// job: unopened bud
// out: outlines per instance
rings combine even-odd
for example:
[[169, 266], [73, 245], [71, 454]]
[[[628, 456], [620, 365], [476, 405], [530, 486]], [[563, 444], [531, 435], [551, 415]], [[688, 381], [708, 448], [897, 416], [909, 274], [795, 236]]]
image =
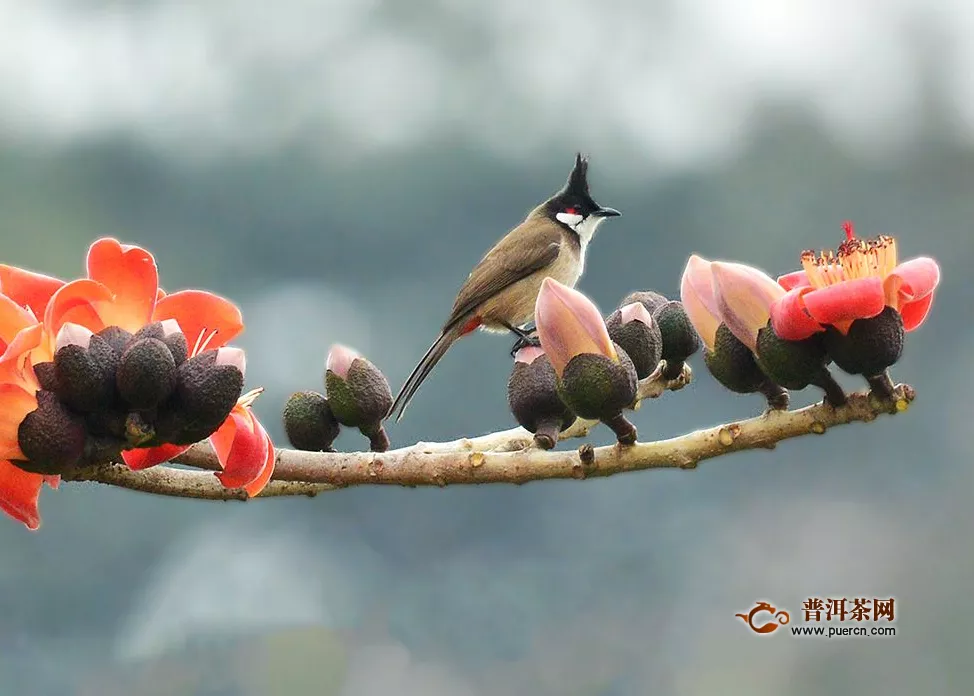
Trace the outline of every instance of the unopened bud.
[[326, 398], [317, 392], [305, 391], [292, 394], [288, 400], [283, 411], [283, 421], [288, 440], [295, 449], [310, 451], [333, 451], [332, 444], [339, 434], [340, 427]]
[[656, 309], [652, 315], [660, 330], [662, 339], [662, 348], [661, 357], [667, 364], [662, 376], [667, 379], [676, 379], [682, 372], [685, 360], [698, 351], [701, 346], [701, 341], [681, 302], [673, 300], [667, 302]]
[[717, 381], [730, 391], [741, 394], [760, 393], [764, 394], [770, 408], [777, 409], [787, 408], [789, 401], [788, 393], [781, 387], [773, 383], [757, 364], [753, 352], [733, 335], [727, 326], [721, 323], [716, 330], [713, 350], [704, 349], [704, 360], [708, 369]]
[[15, 462], [17, 466], [26, 471], [47, 475], [59, 474], [80, 462], [85, 450], [85, 443], [87, 435], [83, 419], [66, 408], [53, 392], [39, 391], [37, 395], [38, 408], [27, 414], [18, 427], [18, 443], [21, 450], [28, 460]]
[[[74, 410], [85, 413], [109, 408], [115, 400], [115, 376], [118, 364], [118, 356], [107, 342], [96, 334], [61, 330], [59, 334], [61, 346], [54, 355], [55, 376], [45, 375], [45, 381], [51, 386], [56, 386], [58, 397]], [[42, 368], [41, 373], [45, 372], [49, 368]], [[72, 342], [83, 339], [81, 343]]]
[[806, 339], [795, 341], [790, 341], [777, 337], [769, 320], [766, 326], [757, 332], [755, 354], [757, 363], [763, 372], [775, 383], [787, 389], [796, 390], [812, 385], [822, 388], [825, 392], [827, 402], [834, 406], [839, 406], [847, 402], [846, 394], [836, 382], [826, 367], [830, 361], [824, 346], [823, 334], [816, 334]]
[[855, 319], [845, 334], [830, 325], [824, 335], [824, 344], [829, 356], [839, 368], [848, 373], [870, 377], [881, 375], [901, 358], [905, 337], [903, 319], [899, 312], [888, 306], [879, 314], [869, 319]]
[[626, 352], [632, 361], [639, 379], [644, 379], [654, 372], [659, 364], [662, 353], [662, 339], [660, 330], [649, 312], [641, 302], [634, 302], [626, 305], [612, 313], [605, 322], [610, 338]]
[[570, 426], [577, 417], [564, 403], [558, 392], [556, 374], [549, 360], [539, 347], [525, 347], [518, 351], [508, 383], [508, 402], [510, 410], [519, 424], [534, 435], [535, 443], [543, 449], [552, 449], [557, 443], [560, 432]]
[[152, 408], [168, 398], [174, 391], [176, 379], [176, 367], [171, 351], [162, 340], [155, 338], [134, 338], [120, 359], [116, 380], [119, 393], [127, 404], [137, 409]]
[[345, 346], [333, 346], [326, 364], [325, 381], [327, 398], [336, 419], [343, 425], [357, 428], [369, 438], [373, 451], [384, 451], [390, 445], [382, 424], [392, 405], [392, 395], [388, 381], [381, 371], [368, 360]]
[[636, 430], [622, 415], [623, 410], [632, 406], [636, 400], [637, 386], [636, 371], [630, 358], [621, 347], [615, 346], [617, 361], [599, 354], [585, 353], [577, 355], [568, 362], [558, 383], [558, 392], [564, 402], [574, 413], [583, 418], [600, 420], [615, 431], [621, 444], [633, 444], [636, 439]]

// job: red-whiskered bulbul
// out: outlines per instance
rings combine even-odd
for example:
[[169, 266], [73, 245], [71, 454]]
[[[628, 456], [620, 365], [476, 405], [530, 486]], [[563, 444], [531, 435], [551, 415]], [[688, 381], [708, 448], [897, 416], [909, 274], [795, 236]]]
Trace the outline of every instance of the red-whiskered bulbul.
[[504, 236], [477, 264], [459, 291], [451, 312], [438, 337], [409, 376], [392, 405], [390, 414], [398, 410], [397, 421], [401, 419], [409, 401], [435, 366], [455, 341], [479, 328], [491, 331], [509, 331], [526, 340], [529, 334], [520, 328], [533, 319], [536, 301], [543, 278], [551, 277], [573, 288], [583, 271], [587, 247], [598, 227], [606, 218], [621, 215], [616, 209], [601, 206], [590, 196], [587, 178], [588, 161], [579, 153], [564, 188], [532, 210], [523, 221]]

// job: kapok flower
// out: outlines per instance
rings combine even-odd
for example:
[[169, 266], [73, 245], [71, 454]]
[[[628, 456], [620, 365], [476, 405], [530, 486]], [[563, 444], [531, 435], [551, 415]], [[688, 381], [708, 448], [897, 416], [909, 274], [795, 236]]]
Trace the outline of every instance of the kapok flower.
[[358, 428], [362, 434], [369, 438], [372, 451], [382, 452], [389, 448], [390, 442], [382, 424], [392, 405], [393, 399], [387, 378], [375, 365], [352, 348], [336, 343], [330, 349], [326, 358], [325, 373], [326, 394], [332, 413], [341, 425]]
[[[257, 388], [241, 396], [225, 421], [208, 439], [215, 451], [222, 470], [214, 474], [226, 488], [243, 488], [250, 497], [257, 496], [264, 488], [273, 474], [275, 459], [274, 446], [269, 436], [252, 411], [252, 405], [263, 389]], [[189, 449], [189, 445], [166, 444], [158, 447], [128, 450], [121, 453], [125, 461], [132, 470], [142, 470], [170, 460]]]
[[32, 316], [21, 315], [23, 329], [12, 337], [9, 332], [17, 325], [9, 306], [13, 301], [0, 295], [0, 313], [7, 315], [0, 320], [0, 334], [8, 345], [0, 357], [0, 509], [32, 530], [38, 529], [40, 525], [38, 506], [39, 493], [45, 481], [55, 489], [61, 478], [25, 471], [12, 462], [27, 459], [19, 445], [19, 429], [26, 416], [38, 408], [37, 393], [40, 389], [26, 356], [40, 338], [40, 332], [33, 330]]
[[775, 332], [783, 339], [800, 340], [831, 325], [844, 335], [854, 320], [876, 317], [888, 306], [902, 315], [904, 331], [911, 331], [920, 326], [928, 314], [940, 276], [939, 265], [930, 257], [917, 257], [898, 264], [895, 238], [883, 235], [867, 240], [856, 238], [851, 221], [843, 224], [847, 238], [834, 253], [830, 249], [817, 255], [810, 249], [802, 253], [801, 260], [803, 269], [780, 277], [777, 281], [787, 292], [773, 304], [771, 316]]
[[636, 428], [622, 414], [623, 409], [633, 406], [636, 397], [637, 383], [636, 370], [629, 356], [613, 344], [602, 316], [597, 307], [583, 294], [548, 277], [542, 283], [535, 307], [535, 319], [539, 339], [556, 375], [556, 388], [564, 404], [579, 417], [600, 420], [613, 430], [621, 444], [634, 444], [637, 436]]
[[619, 356], [610, 338], [604, 321], [596, 306], [585, 295], [549, 277], [544, 279], [536, 301], [535, 318], [539, 340], [557, 375], [561, 377], [567, 365], [574, 357], [584, 354], [600, 355], [618, 363]]

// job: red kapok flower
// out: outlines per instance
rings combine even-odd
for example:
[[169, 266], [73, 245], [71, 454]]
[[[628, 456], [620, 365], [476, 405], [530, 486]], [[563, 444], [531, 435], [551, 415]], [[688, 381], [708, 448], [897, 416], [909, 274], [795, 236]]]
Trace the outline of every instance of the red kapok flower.
[[[804, 251], [801, 258], [803, 269], [780, 277], [777, 282], [788, 292], [775, 302], [771, 310], [772, 324], [777, 335], [784, 339], [801, 340], [830, 324], [844, 334], [856, 319], [866, 319], [879, 315], [887, 305], [901, 314], [905, 331], [912, 331], [922, 324], [932, 304], [934, 292], [940, 281], [939, 265], [930, 257], [919, 257], [897, 264], [896, 242], [893, 237], [882, 235], [870, 240], [856, 238], [852, 222], [843, 224], [847, 237], [836, 252], [826, 251], [817, 256], [812, 250]], [[809, 318], [819, 325], [816, 330]]]

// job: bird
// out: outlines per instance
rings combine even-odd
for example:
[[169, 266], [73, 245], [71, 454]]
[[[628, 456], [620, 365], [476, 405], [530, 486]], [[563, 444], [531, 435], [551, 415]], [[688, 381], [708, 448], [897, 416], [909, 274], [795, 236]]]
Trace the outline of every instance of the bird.
[[509, 332], [516, 335], [520, 344], [537, 342], [530, 332], [520, 328], [533, 320], [536, 301], [543, 279], [551, 277], [572, 288], [583, 273], [587, 249], [597, 229], [606, 218], [622, 215], [618, 210], [597, 204], [590, 194], [588, 182], [588, 158], [577, 152], [573, 167], [563, 188], [529, 212], [523, 221], [511, 230], [487, 252], [471, 272], [458, 292], [453, 307], [438, 336], [408, 377], [390, 408], [389, 416], [398, 411], [396, 422], [400, 421], [411, 399], [439, 361], [456, 341], [478, 329], [494, 332]]

